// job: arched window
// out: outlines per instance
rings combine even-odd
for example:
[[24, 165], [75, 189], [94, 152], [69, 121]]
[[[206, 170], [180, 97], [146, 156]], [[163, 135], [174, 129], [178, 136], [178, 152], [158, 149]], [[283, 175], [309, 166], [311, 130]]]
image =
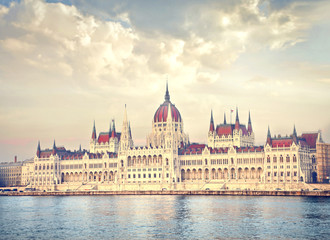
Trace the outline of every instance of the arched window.
[[288, 154], [286, 157], [286, 162], [289, 163], [290, 161], [290, 156]]
[[270, 163], [270, 156], [268, 154], [267, 159], [267, 163]]
[[205, 165], [209, 164], [208, 163], [207, 159], [205, 159]]
[[315, 156], [313, 154], [312, 159], [312, 163], [315, 164], [316, 162]]
[[166, 164], [168, 167], [169, 163], [168, 159], [166, 159], [166, 160]]
[[280, 163], [283, 163], [283, 157], [284, 156], [280, 155]]
[[276, 163], [277, 161], [277, 157], [275, 156], [273, 156], [273, 162]]
[[297, 162], [296, 155], [294, 155], [293, 158], [293, 162]]

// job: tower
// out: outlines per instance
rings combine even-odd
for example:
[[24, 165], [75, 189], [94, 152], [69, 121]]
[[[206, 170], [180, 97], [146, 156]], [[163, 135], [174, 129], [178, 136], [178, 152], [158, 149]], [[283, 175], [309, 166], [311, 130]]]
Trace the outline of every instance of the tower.
[[250, 115], [250, 111], [249, 110], [248, 124], [248, 133], [251, 134], [253, 132], [252, 127], [251, 119]]
[[214, 148], [215, 146], [214, 141], [215, 143], [215, 133], [216, 135], [215, 131], [214, 122], [213, 115], [213, 111], [211, 110], [210, 124], [208, 134], [208, 145], [209, 147]]
[[188, 137], [183, 131], [183, 123], [180, 112], [176, 107], [170, 100], [170, 96], [168, 88], [168, 83], [166, 83], [166, 89], [164, 98], [164, 102], [159, 106], [155, 113], [152, 123], [152, 132], [147, 137], [147, 145], [153, 147], [166, 147], [166, 137], [169, 130], [175, 139], [174, 143], [176, 146], [178, 148], [188, 143], [189, 142]]
[[92, 132], [92, 134], [90, 142], [90, 151], [91, 153], [95, 153], [96, 148], [97, 138], [95, 123], [95, 120], [94, 120]]
[[267, 145], [271, 146], [272, 140], [269, 125], [268, 127], [267, 137], [266, 144], [269, 144]]
[[127, 119], [127, 112], [126, 105], [125, 103], [124, 115], [122, 129], [121, 137], [120, 138], [120, 142], [119, 147], [120, 145], [120, 151], [124, 151], [134, 146], [133, 141], [131, 136], [131, 132], [130, 125]]
[[40, 147], [40, 141], [38, 141], [37, 151], [36, 154], [39, 159], [40, 157], [41, 150]]
[[57, 148], [56, 150], [55, 138], [54, 140], [52, 152], [52, 156], [53, 154], [55, 157], [56, 153]]

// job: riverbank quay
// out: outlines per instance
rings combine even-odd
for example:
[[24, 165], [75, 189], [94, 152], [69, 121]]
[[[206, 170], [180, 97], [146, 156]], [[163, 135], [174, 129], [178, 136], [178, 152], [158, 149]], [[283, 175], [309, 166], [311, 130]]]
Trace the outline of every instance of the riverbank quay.
[[319, 197], [330, 197], [330, 191], [262, 191], [240, 190], [221, 190], [217, 191], [209, 190], [192, 191], [172, 190], [167, 190], [163, 191], [56, 191], [42, 192], [38, 191], [28, 192], [1, 192], [0, 196], [77, 196], [100, 195], [214, 195], [243, 196], [294, 196]]

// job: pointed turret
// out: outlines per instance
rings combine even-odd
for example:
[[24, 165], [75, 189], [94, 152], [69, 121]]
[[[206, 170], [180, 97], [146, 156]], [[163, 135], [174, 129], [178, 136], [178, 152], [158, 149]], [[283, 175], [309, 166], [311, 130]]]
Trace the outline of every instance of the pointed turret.
[[132, 138], [131, 128], [130, 125], [130, 121], [129, 123], [129, 137]]
[[[125, 105], [123, 121], [122, 130], [121, 135], [119, 141], [120, 139], [120, 147], [119, 145], [120, 151], [124, 151], [132, 147], [133, 146], [133, 142], [131, 137], [131, 133], [130, 124], [128, 121], [126, 103]], [[117, 135], [112, 135], [112, 137], [115, 137]]]
[[79, 152], [82, 152], [81, 147], [81, 143], [79, 147]]
[[248, 131], [251, 135], [252, 131], [253, 133], [251, 120], [250, 114], [250, 110], [249, 112], [248, 125]]
[[57, 154], [56, 153], [56, 149], [55, 138], [54, 140], [52, 152], [53, 155]]
[[214, 126], [213, 113], [213, 112], [211, 109], [211, 114], [210, 123], [209, 132], [214, 132], [214, 128], [215, 130]]
[[236, 106], [236, 118], [235, 125], [235, 129], [238, 130], [240, 129], [239, 117], [238, 114], [238, 109]]
[[293, 137], [293, 141], [297, 144], [298, 143], [298, 139], [296, 129], [294, 124], [293, 134], [292, 137]]
[[267, 139], [266, 143], [270, 145], [271, 147], [271, 142], [272, 142], [270, 130], [269, 125], [268, 128]]
[[168, 80], [166, 83], [166, 90], [165, 97], [165, 101], [170, 101], [170, 97], [168, 89]]
[[226, 114], [224, 112], [224, 123], [222, 124], [226, 125], [227, 124], [226, 119]]
[[113, 118], [112, 122], [113, 120], [113, 127], [111, 135], [111, 138], [115, 138], [116, 136], [115, 124], [115, 120]]
[[126, 124], [127, 122], [127, 112], [126, 105], [125, 103], [124, 116], [123, 123]]
[[40, 141], [38, 141], [37, 151], [36, 155], [37, 155], [39, 159], [40, 157], [41, 150], [40, 147]]
[[111, 122], [110, 120], [109, 132], [109, 136], [110, 138], [112, 131], [112, 127]]
[[92, 135], [92, 140], [96, 140], [97, 137], [96, 132], [95, 123], [95, 119], [94, 121]]

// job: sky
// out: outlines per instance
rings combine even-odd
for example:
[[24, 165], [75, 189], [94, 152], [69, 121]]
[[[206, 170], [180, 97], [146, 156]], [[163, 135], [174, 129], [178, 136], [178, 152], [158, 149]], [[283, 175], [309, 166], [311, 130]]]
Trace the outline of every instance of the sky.
[[106, 0], [102, 1], [82, 0], [51, 1], [31, 0], [12, 1], [0, 0], [0, 162], [13, 161], [15, 155], [21, 160], [34, 157], [39, 139], [42, 149], [51, 148], [55, 139], [57, 146], [64, 146], [72, 151], [81, 147], [88, 150], [94, 119], [97, 132], [108, 131], [111, 120], [115, 119], [117, 131], [121, 130], [125, 103], [134, 141], [137, 146], [146, 145], [146, 137], [151, 131], [152, 120], [155, 112], [164, 99], [166, 80], [168, 79], [171, 100], [180, 111], [184, 124], [184, 130], [189, 136], [190, 142], [206, 143], [212, 109], [216, 125], [222, 123], [224, 112], [230, 122], [230, 110], [238, 108], [241, 123], [246, 124], [250, 110], [256, 145], [264, 145], [269, 125], [272, 134], [290, 135], [295, 124], [298, 133], [322, 130], [323, 141], [330, 142], [330, 13], [330, 1], [250, 0], [235, 1], [215, 0], [198, 1], [194, 0], [143, 0]]

